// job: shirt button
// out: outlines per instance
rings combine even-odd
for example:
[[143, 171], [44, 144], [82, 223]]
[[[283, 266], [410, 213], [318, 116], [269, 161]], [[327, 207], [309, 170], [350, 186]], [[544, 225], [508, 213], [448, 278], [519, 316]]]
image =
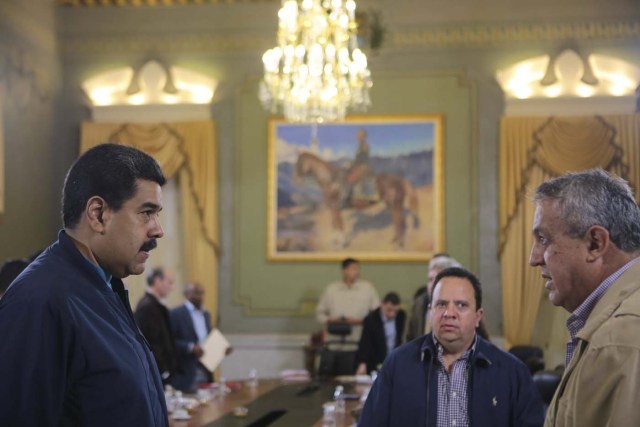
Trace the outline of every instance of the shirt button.
[[452, 426], [455, 426], [456, 425], [456, 421], [454, 420], [452, 420]]
[[452, 394], [454, 398], [457, 397], [457, 393], [455, 392], [452, 393]]

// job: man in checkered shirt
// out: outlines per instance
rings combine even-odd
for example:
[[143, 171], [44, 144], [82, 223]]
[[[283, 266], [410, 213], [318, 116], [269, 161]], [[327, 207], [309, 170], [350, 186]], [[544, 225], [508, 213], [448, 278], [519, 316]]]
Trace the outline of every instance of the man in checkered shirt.
[[388, 426], [409, 427], [413, 426], [462, 427], [538, 427], [542, 425], [544, 412], [542, 402], [526, 366], [515, 357], [499, 349], [475, 333], [483, 314], [481, 285], [477, 278], [465, 269], [455, 267], [442, 270], [435, 279], [429, 318], [433, 331], [396, 349], [386, 359], [365, 403], [359, 427]]

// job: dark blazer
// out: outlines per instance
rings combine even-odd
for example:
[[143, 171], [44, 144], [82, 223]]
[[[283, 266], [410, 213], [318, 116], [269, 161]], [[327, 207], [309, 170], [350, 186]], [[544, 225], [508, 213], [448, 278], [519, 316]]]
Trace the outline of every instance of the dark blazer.
[[166, 383], [170, 377], [176, 374], [178, 370], [178, 363], [177, 352], [170, 322], [169, 311], [155, 296], [146, 292], [137, 305], [135, 313], [135, 319], [141, 331], [149, 343], [164, 382]]
[[[186, 305], [182, 305], [170, 311], [172, 326], [178, 352], [178, 360], [180, 369], [180, 373], [174, 377], [172, 383], [175, 388], [187, 392], [195, 390], [197, 386], [195, 382], [196, 371], [199, 366], [208, 373], [206, 369], [192, 353], [190, 349], [191, 346], [198, 343], [198, 337], [194, 327], [190, 312]], [[205, 311], [204, 315], [207, 332], [211, 332], [211, 324], [209, 312]], [[210, 378], [211, 382], [212, 377], [209, 372]]]
[[[368, 314], [363, 321], [363, 328], [356, 355], [356, 365], [362, 363], [366, 363], [367, 367], [367, 373], [378, 369], [379, 365], [383, 362], [387, 354], [386, 338], [383, 323], [381, 317], [381, 309], [377, 308]], [[396, 333], [396, 338], [394, 348], [399, 346], [402, 342], [406, 317], [404, 310], [399, 310], [395, 319]]]

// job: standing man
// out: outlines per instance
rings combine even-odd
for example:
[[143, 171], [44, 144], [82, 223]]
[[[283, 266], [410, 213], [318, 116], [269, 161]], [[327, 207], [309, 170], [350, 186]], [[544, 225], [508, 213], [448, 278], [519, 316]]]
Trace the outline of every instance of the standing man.
[[435, 278], [440, 272], [446, 268], [455, 267], [463, 267], [460, 263], [447, 254], [440, 253], [433, 256], [429, 263], [427, 276], [428, 280], [423, 292], [415, 298], [411, 311], [411, 316], [407, 330], [407, 334], [406, 341], [410, 341], [416, 338], [424, 336], [429, 330], [429, 326], [427, 321], [428, 317], [428, 309], [433, 286]]
[[481, 286], [477, 278], [466, 270], [459, 268], [448, 268], [439, 273], [434, 284], [430, 314], [432, 332], [397, 348], [387, 357], [369, 394], [359, 423], [360, 427], [381, 426], [416, 427], [430, 426], [483, 427], [540, 427], [543, 422], [543, 406], [527, 367], [515, 357], [499, 349], [475, 332], [483, 315]]
[[356, 362], [357, 368], [356, 375], [368, 374], [378, 369], [388, 354], [402, 343], [406, 316], [404, 311], [400, 309], [400, 298], [398, 294], [394, 292], [389, 292], [383, 299], [382, 305], [367, 315], [364, 320], [362, 334], [360, 339], [356, 356]]
[[361, 325], [365, 316], [380, 305], [380, 300], [376, 290], [371, 283], [360, 279], [360, 266], [358, 261], [352, 258], [348, 258], [342, 261], [342, 280], [329, 284], [325, 290], [316, 308], [316, 317], [319, 323], [325, 325], [329, 323], [347, 323], [353, 326], [352, 333], [347, 339], [358, 342], [361, 334]]
[[162, 301], [168, 296], [174, 286], [174, 277], [171, 271], [162, 267], [155, 267], [147, 277], [147, 291], [137, 304], [135, 315], [136, 322], [149, 344], [158, 366], [164, 384], [170, 383], [171, 378], [178, 372], [178, 362], [176, 346], [171, 326], [169, 311]]
[[38, 256], [14, 282], [0, 301], [0, 397], [0, 425], [27, 427], [86, 426], [169, 426], [160, 375], [146, 341], [136, 325], [122, 278], [143, 273], [149, 253], [164, 234], [158, 218], [163, 203], [161, 188], [166, 178], [153, 158], [133, 148], [112, 144], [103, 144], [89, 150], [78, 158], [67, 174], [62, 195], [62, 216], [64, 229], [59, 232], [57, 241]]
[[620, 178], [597, 169], [578, 173], [570, 173], [542, 184], [535, 191], [536, 208], [533, 223], [534, 241], [529, 261], [532, 266], [539, 266], [551, 302], [571, 313], [566, 323], [571, 337], [567, 345], [566, 363], [567, 368], [548, 411], [545, 426], [574, 426], [587, 427], [640, 425], [640, 385], [637, 374], [640, 368], [640, 209], [628, 184]]
[[171, 321], [178, 350], [178, 356], [180, 372], [173, 380], [174, 387], [185, 392], [194, 392], [199, 384], [212, 382], [212, 374], [199, 360], [204, 354], [201, 345], [211, 331], [211, 323], [210, 314], [203, 308], [204, 290], [200, 284], [194, 283], [188, 283], [184, 288], [185, 303], [171, 311]]

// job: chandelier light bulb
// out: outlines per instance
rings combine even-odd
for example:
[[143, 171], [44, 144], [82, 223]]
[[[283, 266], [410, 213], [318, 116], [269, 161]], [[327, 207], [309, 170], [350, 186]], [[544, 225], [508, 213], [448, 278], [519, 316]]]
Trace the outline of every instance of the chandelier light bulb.
[[281, 110], [289, 122], [326, 122], [343, 120], [347, 109], [362, 111], [370, 106], [369, 90], [372, 84], [366, 56], [357, 46], [356, 38], [355, 5], [354, 0], [283, 0], [279, 12], [278, 46], [263, 54], [264, 76], [260, 86], [259, 97], [263, 105], [274, 114]]

